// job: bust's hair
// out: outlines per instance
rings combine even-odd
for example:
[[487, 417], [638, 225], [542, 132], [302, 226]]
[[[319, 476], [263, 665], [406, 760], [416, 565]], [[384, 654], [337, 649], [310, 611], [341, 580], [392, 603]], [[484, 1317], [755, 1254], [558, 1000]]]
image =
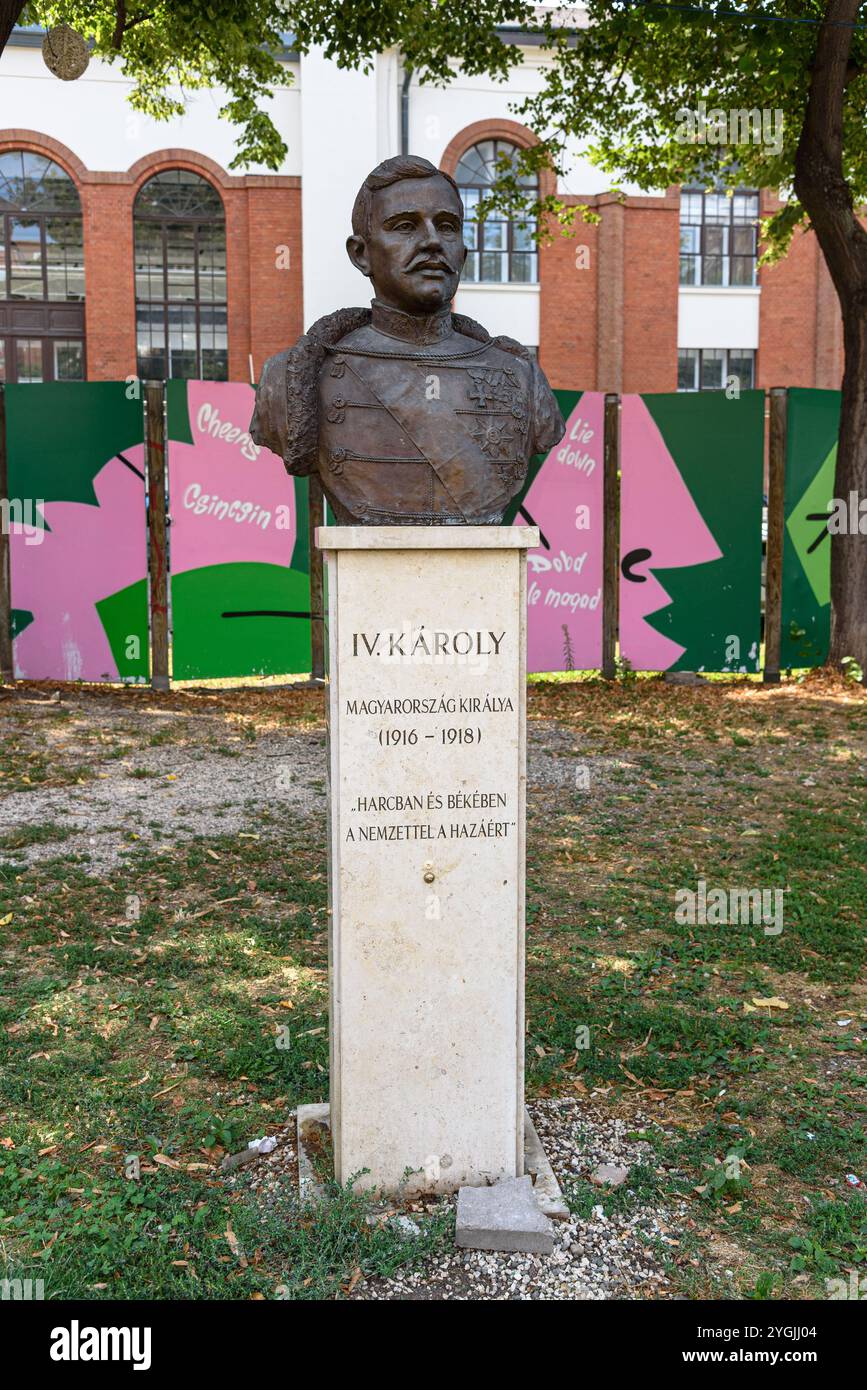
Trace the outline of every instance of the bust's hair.
[[439, 176], [445, 179], [455, 191], [462, 214], [462, 203], [457, 185], [453, 178], [421, 156], [397, 156], [383, 161], [365, 179], [354, 202], [352, 213], [352, 228], [354, 235], [365, 238], [369, 235], [373, 193], [407, 179], [419, 179]]

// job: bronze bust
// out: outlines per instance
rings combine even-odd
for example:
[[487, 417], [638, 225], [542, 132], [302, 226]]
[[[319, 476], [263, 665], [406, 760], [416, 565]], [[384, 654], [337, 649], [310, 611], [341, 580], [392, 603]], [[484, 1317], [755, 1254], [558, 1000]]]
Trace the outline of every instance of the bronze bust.
[[381, 163], [366, 179], [355, 201], [347, 250], [354, 265], [374, 283], [372, 308], [346, 308], [321, 318], [293, 346], [269, 359], [262, 371], [251, 428], [252, 439], [281, 456], [290, 474], [304, 476], [317, 472], [338, 524], [391, 525], [498, 524], [508, 503], [522, 487], [530, 458], [556, 445], [566, 428], [545, 376], [525, 347], [507, 337], [492, 338], [476, 321], [450, 311], [465, 258], [462, 203], [454, 180], [420, 157], [396, 157]]

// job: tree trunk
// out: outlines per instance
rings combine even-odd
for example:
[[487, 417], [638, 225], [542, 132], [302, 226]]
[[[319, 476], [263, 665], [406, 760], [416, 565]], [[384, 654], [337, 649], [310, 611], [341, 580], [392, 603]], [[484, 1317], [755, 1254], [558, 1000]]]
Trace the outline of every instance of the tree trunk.
[[13, 28], [18, 21], [24, 7], [24, 0], [0, 0], [0, 53], [4, 50]]
[[831, 536], [831, 640], [829, 660], [838, 666], [848, 656], [859, 662], [867, 683], [867, 536], [859, 535], [857, 502], [853, 518], [850, 500], [854, 492], [859, 500], [867, 497], [867, 236], [854, 210], [852, 194], [843, 172], [842, 123], [848, 61], [861, 0], [828, 0], [817, 42], [806, 112], [795, 162], [795, 191], [808, 214], [837, 291], [843, 319], [845, 358], [834, 497], [845, 501], [849, 532]]
[[[859, 664], [867, 685], [867, 535], [859, 532], [858, 502], [867, 498], [867, 282], [865, 278], [852, 302], [844, 309], [845, 370], [843, 381], [840, 428], [835, 478], [835, 497], [845, 501], [849, 532], [831, 536], [831, 633], [829, 661], [840, 666], [846, 657], [853, 657]], [[856, 498], [855, 507], [849, 503]]]

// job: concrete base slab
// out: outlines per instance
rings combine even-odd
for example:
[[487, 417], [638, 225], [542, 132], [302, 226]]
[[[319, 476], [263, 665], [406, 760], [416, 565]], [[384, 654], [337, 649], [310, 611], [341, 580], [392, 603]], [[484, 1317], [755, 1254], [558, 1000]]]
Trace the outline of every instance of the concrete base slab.
[[[325, 1187], [317, 1173], [317, 1161], [322, 1149], [330, 1141], [330, 1106], [328, 1102], [300, 1105], [296, 1113], [299, 1192], [302, 1200], [321, 1201], [325, 1196]], [[525, 1109], [524, 1124], [524, 1173], [531, 1178], [536, 1204], [544, 1216], [554, 1220], [568, 1220], [570, 1213], [559, 1184], [544, 1150], [529, 1113]]]
[[560, 1220], [569, 1220], [570, 1213], [559, 1184], [544, 1150], [529, 1113], [525, 1109], [524, 1140], [524, 1169], [534, 1180], [534, 1194], [540, 1210], [551, 1219]]
[[550, 1254], [553, 1248], [553, 1231], [550, 1221], [540, 1210], [534, 1194], [532, 1178], [526, 1175], [516, 1179], [504, 1179], [488, 1187], [462, 1187], [458, 1194], [455, 1238], [457, 1247], [481, 1250]]

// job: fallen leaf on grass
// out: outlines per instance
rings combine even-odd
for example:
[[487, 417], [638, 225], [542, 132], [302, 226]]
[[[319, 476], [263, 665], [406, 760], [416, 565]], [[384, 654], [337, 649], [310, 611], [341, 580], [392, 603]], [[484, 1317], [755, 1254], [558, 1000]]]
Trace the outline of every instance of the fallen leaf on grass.
[[237, 1258], [243, 1268], [247, 1268], [247, 1261], [237, 1237], [229, 1223], [224, 1234], [227, 1242], [233, 1255]]

